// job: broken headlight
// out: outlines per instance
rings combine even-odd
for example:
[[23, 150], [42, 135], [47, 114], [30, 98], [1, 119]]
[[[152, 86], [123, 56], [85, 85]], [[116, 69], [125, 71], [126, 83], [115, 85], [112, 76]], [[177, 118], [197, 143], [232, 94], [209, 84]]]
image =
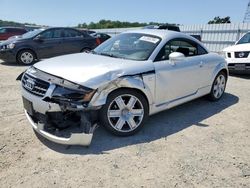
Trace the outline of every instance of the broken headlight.
[[52, 99], [57, 100], [71, 102], [89, 102], [93, 96], [96, 90], [95, 90], [88, 88], [87, 88], [80, 90], [71, 89], [60, 86], [56, 86], [56, 87], [52, 94]]

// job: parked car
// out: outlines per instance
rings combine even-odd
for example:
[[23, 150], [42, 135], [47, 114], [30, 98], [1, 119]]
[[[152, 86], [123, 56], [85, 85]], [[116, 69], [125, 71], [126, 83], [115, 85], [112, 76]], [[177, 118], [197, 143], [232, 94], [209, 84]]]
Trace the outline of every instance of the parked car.
[[[149, 25], [144, 27], [144, 29], [159, 29], [170, 30], [174, 31], [181, 32], [181, 31], [178, 25], [170, 24], [164, 24], [162, 25]], [[201, 41], [201, 35], [189, 35], [191, 36], [200, 41]]]
[[[217, 102], [223, 95], [226, 85], [228, 74], [227, 64], [224, 58], [215, 53], [211, 53], [197, 40], [183, 33], [163, 30], [146, 30], [129, 31], [114, 37], [105, 42], [89, 53], [85, 53], [62, 56], [42, 61], [29, 68], [22, 76], [22, 94], [26, 116], [36, 132], [48, 139], [57, 143], [75, 145], [89, 145], [97, 122], [115, 135], [124, 136], [133, 135], [141, 129], [149, 115], [165, 110], [202, 96], [208, 95], [209, 99]], [[79, 131], [72, 131], [73, 128], [79, 128]], [[130, 48], [126, 48], [130, 42]], [[65, 131], [69, 133], [65, 135]]]
[[111, 36], [107, 34], [103, 33], [94, 33], [90, 35], [94, 37], [97, 39], [98, 39], [100, 44], [109, 39], [110, 37], [111, 39]]
[[78, 28], [78, 30], [85, 33], [90, 35], [96, 32], [92, 30]]
[[180, 28], [176, 25], [170, 24], [165, 24], [161, 25], [149, 25], [144, 27], [144, 29], [162, 29], [175, 31], [180, 32]]
[[14, 27], [1, 27], [0, 30], [0, 41], [2, 41], [6, 40], [10, 37], [17, 35], [21, 35], [27, 32], [28, 31], [24, 28]]
[[229, 71], [233, 73], [245, 73], [250, 74], [250, 32], [248, 32], [238, 41], [235, 44], [235, 45], [228, 47], [224, 49], [223, 50], [225, 57], [226, 60], [228, 64]]
[[55, 28], [39, 29], [26, 33], [20, 37], [8, 40], [0, 44], [0, 59], [11, 62], [16, 61], [22, 64], [29, 65], [40, 59], [52, 57], [67, 54], [83, 52], [88, 52], [96, 47], [97, 43], [96, 39], [87, 34], [81, 32], [75, 29], [71, 28], [60, 28], [59, 27]]

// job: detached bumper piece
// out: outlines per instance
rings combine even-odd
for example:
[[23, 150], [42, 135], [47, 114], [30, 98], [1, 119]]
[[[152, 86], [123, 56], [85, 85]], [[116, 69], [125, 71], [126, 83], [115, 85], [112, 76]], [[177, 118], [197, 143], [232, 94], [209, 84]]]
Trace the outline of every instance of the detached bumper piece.
[[[72, 130], [71, 132], [68, 136], [62, 135], [57, 135], [64, 131], [62, 131], [53, 127], [54, 129], [52, 134], [52, 132], [47, 130], [46, 120], [44, 121], [38, 121], [36, 118], [32, 117], [25, 109], [25, 113], [29, 122], [30, 122], [34, 130], [39, 134], [47, 139], [51, 141], [59, 144], [70, 145], [74, 145], [89, 146], [91, 143], [93, 135], [93, 133], [97, 127], [97, 124], [91, 125], [88, 121], [84, 114], [81, 115], [81, 118], [79, 127], [81, 128], [81, 132], [76, 132], [78, 131]], [[69, 130], [71, 127], [75, 127], [70, 125]], [[64, 129], [68, 131], [67, 127]]]

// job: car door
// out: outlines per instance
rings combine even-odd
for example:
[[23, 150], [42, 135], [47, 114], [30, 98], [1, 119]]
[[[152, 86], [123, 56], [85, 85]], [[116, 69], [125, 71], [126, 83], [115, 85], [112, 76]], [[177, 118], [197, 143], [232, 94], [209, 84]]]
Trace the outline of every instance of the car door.
[[64, 39], [63, 43], [64, 47], [64, 52], [67, 54], [74, 53], [78, 53], [82, 50], [85, 45], [84, 44], [84, 34], [74, 29], [66, 28], [68, 29], [64, 29]]
[[[186, 39], [175, 39], [168, 42], [161, 50], [157, 56], [154, 64], [156, 73], [156, 101], [157, 105], [171, 102], [176, 101], [195, 94], [202, 85], [204, 81], [202, 77], [202, 66], [203, 68], [202, 55], [198, 55], [198, 49], [197, 45], [190, 41]], [[172, 52], [179, 52], [184, 54], [185, 56], [183, 59], [174, 64], [169, 61], [169, 56]]]
[[50, 29], [46, 30], [40, 34], [39, 35], [41, 39], [42, 40], [35, 40], [35, 42], [36, 50], [40, 58], [46, 58], [64, 54], [63, 39], [63, 30], [59, 28], [60, 29]]

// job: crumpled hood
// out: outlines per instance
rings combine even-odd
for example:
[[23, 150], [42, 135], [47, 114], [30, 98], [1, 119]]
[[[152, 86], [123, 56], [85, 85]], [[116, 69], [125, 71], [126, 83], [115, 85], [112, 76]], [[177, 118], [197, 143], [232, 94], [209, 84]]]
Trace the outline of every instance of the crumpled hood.
[[99, 55], [82, 53], [77, 53], [79, 54], [74, 54], [61, 56], [45, 60], [38, 63], [34, 65], [34, 67], [49, 74], [63, 78], [70, 81], [90, 88], [95, 89], [104, 84], [114, 80], [122, 76], [129, 75], [133, 75], [154, 70], [154, 64], [150, 61], [140, 61], [128, 60], [117, 58], [113, 58]]
[[247, 43], [243, 44], [239, 44], [227, 47], [228, 48], [223, 49], [224, 52], [237, 52], [246, 51], [250, 51], [250, 43]]

